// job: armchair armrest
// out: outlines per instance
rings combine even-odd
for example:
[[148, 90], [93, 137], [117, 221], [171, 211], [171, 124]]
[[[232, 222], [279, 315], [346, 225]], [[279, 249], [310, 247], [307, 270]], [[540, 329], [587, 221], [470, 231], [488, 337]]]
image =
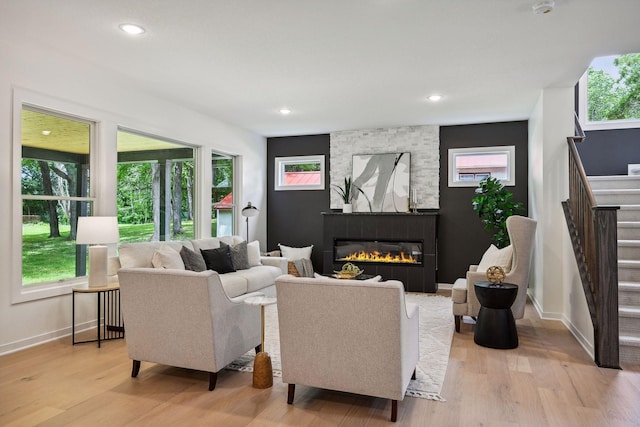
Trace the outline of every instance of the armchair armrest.
[[486, 272], [477, 272], [477, 265], [476, 268], [474, 271], [468, 271], [466, 276], [467, 282], [467, 293], [468, 315], [472, 316], [476, 316], [480, 309], [480, 304], [477, 298], [474, 287], [475, 283], [487, 281]]
[[288, 270], [288, 259], [283, 257], [260, 256], [260, 260], [263, 265], [274, 266], [280, 268], [283, 274], [287, 274]]

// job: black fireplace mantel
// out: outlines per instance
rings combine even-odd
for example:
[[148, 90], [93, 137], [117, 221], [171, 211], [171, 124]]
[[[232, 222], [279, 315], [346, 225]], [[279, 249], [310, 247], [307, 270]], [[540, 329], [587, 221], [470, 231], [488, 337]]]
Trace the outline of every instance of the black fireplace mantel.
[[367, 274], [380, 275], [386, 280], [393, 279], [403, 281], [406, 291], [435, 293], [437, 289], [436, 271], [437, 267], [437, 224], [438, 212], [431, 211], [412, 213], [375, 213], [361, 212], [355, 213], [323, 212], [323, 273], [328, 274], [341, 268], [342, 263], [334, 261], [334, 240], [339, 239], [402, 240], [422, 241], [423, 255], [422, 264], [418, 265], [396, 264], [359, 264], [355, 262], [360, 268], [364, 268]]

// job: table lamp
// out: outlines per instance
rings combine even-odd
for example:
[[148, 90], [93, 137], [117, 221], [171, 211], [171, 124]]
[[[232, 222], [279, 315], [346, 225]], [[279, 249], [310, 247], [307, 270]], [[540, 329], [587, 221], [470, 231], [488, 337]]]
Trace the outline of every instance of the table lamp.
[[108, 249], [106, 244], [117, 243], [119, 240], [119, 233], [117, 217], [105, 216], [86, 216], [78, 218], [78, 223], [76, 237], [76, 244], [82, 244], [93, 245], [89, 247], [89, 287], [103, 287], [107, 285], [107, 259]]
[[249, 201], [247, 206], [243, 208], [241, 212], [242, 216], [246, 217], [247, 239], [247, 243], [249, 240], [249, 217], [252, 217], [258, 215], [259, 210]]

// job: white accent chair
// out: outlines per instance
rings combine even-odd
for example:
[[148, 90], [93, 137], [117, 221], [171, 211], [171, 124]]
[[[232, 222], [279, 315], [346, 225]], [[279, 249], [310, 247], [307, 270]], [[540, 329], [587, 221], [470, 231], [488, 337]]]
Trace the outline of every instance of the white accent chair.
[[410, 380], [415, 377], [415, 371], [419, 358], [419, 311], [416, 305], [405, 303], [404, 286], [400, 281], [372, 282], [323, 278], [305, 278], [286, 275], [276, 279], [277, 300], [283, 382], [288, 383], [288, 404], [293, 403], [296, 384], [384, 398], [392, 400], [391, 421], [397, 421], [397, 401], [403, 399]]
[[[503, 282], [518, 285], [518, 291], [516, 299], [511, 308], [514, 318], [519, 320], [524, 314], [531, 262], [534, 246], [537, 221], [523, 216], [514, 215], [507, 218], [506, 225], [513, 251], [511, 269], [506, 275]], [[455, 320], [455, 331], [459, 333], [462, 316], [476, 317], [480, 309], [480, 304], [476, 296], [474, 286], [476, 282], [487, 282], [486, 272], [477, 272], [477, 265], [471, 265], [465, 277], [456, 280], [452, 289], [453, 313]]]
[[209, 390], [214, 390], [217, 378], [217, 372], [251, 349], [260, 350], [261, 336], [261, 316], [259, 307], [243, 303], [243, 299], [262, 293], [250, 293], [231, 299], [225, 294], [218, 273], [210, 270], [202, 272], [148, 268], [120, 269], [118, 273], [120, 285], [121, 306], [126, 332], [126, 343], [129, 356], [133, 361], [132, 378], [139, 374], [140, 360], [184, 368], [209, 372]]

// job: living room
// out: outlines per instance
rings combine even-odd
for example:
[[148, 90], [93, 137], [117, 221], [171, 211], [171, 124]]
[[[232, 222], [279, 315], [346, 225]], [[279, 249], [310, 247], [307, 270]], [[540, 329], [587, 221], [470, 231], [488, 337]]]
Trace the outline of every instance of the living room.
[[[259, 240], [263, 250], [275, 249], [277, 242], [301, 247], [318, 238], [296, 232], [285, 241], [276, 220], [287, 218], [287, 213], [278, 209], [279, 199], [270, 200], [272, 158], [285, 155], [329, 154], [330, 133], [342, 130], [399, 127], [407, 124], [381, 120], [372, 124], [363, 119], [357, 128], [319, 127], [307, 132], [303, 122], [286, 122], [296, 116], [295, 105], [289, 117], [272, 113], [272, 129], [266, 124], [260, 132], [233, 123], [229, 114], [218, 106], [219, 115], [205, 109], [208, 95], [186, 105], [172, 89], [155, 93], [152, 83], [171, 87], [168, 75], [192, 64], [166, 61], [166, 69], [142, 78], [132, 76], [126, 69], [135, 69], [139, 64], [105, 66], [84, 60], [78, 51], [95, 49], [81, 42], [69, 51], [52, 33], [48, 42], [34, 34], [43, 21], [22, 13], [18, 16], [29, 29], [22, 34], [7, 34], [16, 25], [9, 10], [0, 14], [4, 29], [0, 44], [1, 67], [0, 72], [0, 115], [3, 124], [0, 128], [2, 169], [0, 214], [4, 217], [1, 266], [6, 276], [4, 291], [0, 295], [0, 354], [10, 353], [69, 335], [72, 318], [70, 288], [39, 299], [22, 289], [20, 259], [15, 252], [21, 245], [21, 209], [17, 168], [21, 156], [13, 134], [18, 119], [17, 108], [24, 103], [98, 121], [93, 178], [96, 185], [95, 212], [101, 215], [116, 215], [116, 194], [115, 169], [117, 162], [116, 134], [119, 128], [131, 129], [191, 144], [201, 153], [196, 159], [197, 178], [204, 182], [210, 179], [210, 151], [232, 154], [241, 159], [238, 203], [243, 206], [249, 201], [260, 209], [260, 214], [251, 219], [248, 240]], [[593, 331], [559, 203], [567, 198], [566, 136], [572, 135], [576, 72], [573, 83], [562, 86], [540, 86], [526, 114], [515, 116], [508, 120], [495, 119], [489, 114], [485, 120], [465, 121], [458, 117], [452, 122], [415, 122], [410, 125], [440, 125], [440, 169], [444, 160], [443, 152], [457, 144], [501, 145], [508, 141], [520, 148], [526, 178], [515, 187], [528, 207], [528, 215], [538, 221], [534, 267], [529, 293], [541, 318], [561, 320], [588, 354], [593, 352]], [[472, 222], [473, 212], [461, 213], [460, 207], [470, 202], [472, 190], [463, 191], [456, 203], [448, 203], [443, 188], [447, 181], [441, 178], [439, 183], [442, 251], [440, 256], [460, 260], [442, 267], [442, 283], [449, 283], [466, 270], [460, 268], [478, 260], [489, 241], [479, 222]], [[578, 59], [586, 66], [596, 55], [639, 51], [635, 33], [636, 5], [618, 0], [606, 13], [612, 15], [593, 37], [600, 40]], [[210, 236], [212, 208], [208, 200], [210, 189], [204, 184], [198, 191], [199, 235]], [[206, 80], [192, 82], [188, 73], [181, 77], [181, 85], [188, 91], [213, 84]], [[579, 13], [589, 16], [597, 15], [602, 2], [589, 1]], [[315, 214], [332, 208], [328, 187]], [[566, 41], [574, 30], [570, 24], [562, 31], [554, 28], [554, 36]], [[238, 104], [253, 104], [252, 96], [243, 91], [238, 93]], [[551, 16], [535, 16], [531, 18], [550, 18], [571, 6], [559, 2]], [[296, 219], [295, 206], [305, 206], [303, 202], [290, 199], [289, 213]], [[504, 2], [491, 2], [491, 14], [498, 14]], [[244, 234], [244, 218], [237, 214], [238, 234]], [[94, 307], [88, 304], [81, 308], [86, 319]], [[530, 13], [531, 2], [522, 1], [518, 6]], [[273, 109], [279, 109], [282, 99], [271, 99]], [[133, 51], [140, 55], [147, 47], [137, 44]], [[518, 92], [518, 86], [507, 86], [504, 92]], [[117, 48], [126, 49], [128, 41], [120, 40]], [[331, 184], [345, 177], [329, 175]], [[427, 116], [431, 113], [430, 106], [417, 115]], [[321, 95], [314, 90], [307, 93], [310, 98]], [[70, 31], [68, 36], [83, 39], [78, 33]], [[300, 87], [293, 87], [282, 92], [296, 92]], [[488, 48], [484, 55], [495, 55]]]

